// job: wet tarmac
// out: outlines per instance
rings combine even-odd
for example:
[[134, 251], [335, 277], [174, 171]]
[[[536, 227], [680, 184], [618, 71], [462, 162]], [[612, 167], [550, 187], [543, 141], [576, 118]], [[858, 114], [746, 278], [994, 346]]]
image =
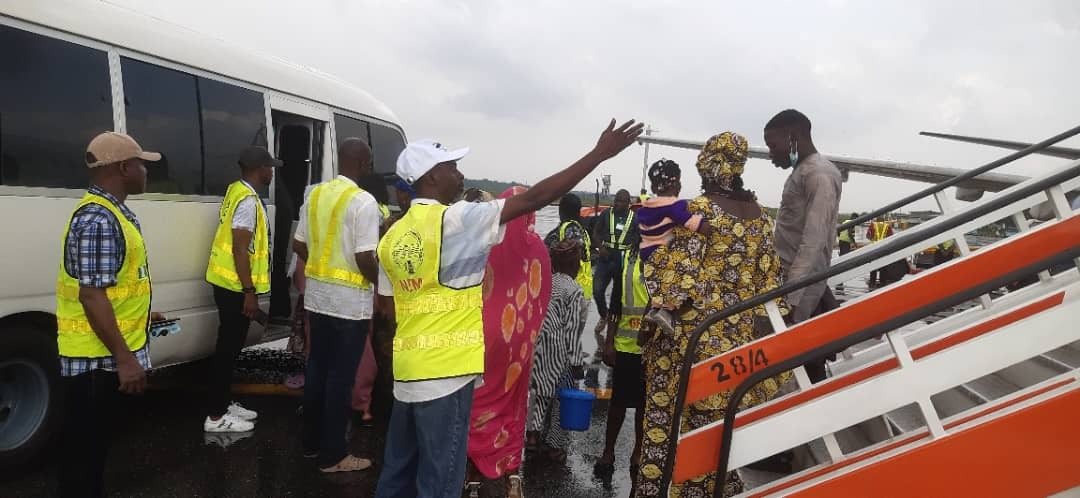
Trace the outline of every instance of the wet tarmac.
[[[142, 397], [125, 400], [121, 409], [121, 430], [117, 431], [107, 465], [106, 482], [111, 497], [372, 497], [383, 447], [383, 427], [358, 428], [351, 439], [354, 454], [375, 459], [376, 467], [371, 471], [326, 476], [318, 472], [313, 461], [302, 458], [299, 447], [301, 419], [299, 397], [273, 395], [236, 397], [237, 401], [260, 413], [255, 432], [242, 435], [206, 435], [201, 428], [203, 396], [190, 372], [196, 368], [180, 367], [156, 373], [159, 385], [167, 386], [149, 392]], [[616, 473], [608, 484], [594, 477], [592, 467], [602, 451], [607, 403], [597, 402], [589, 432], [573, 433], [566, 464], [553, 464], [544, 460], [527, 459], [523, 468], [526, 497], [623, 497], [629, 495], [628, 457], [632, 443], [632, 418], [629, 413], [617, 448]], [[48, 456], [43, 464], [24, 469], [17, 475], [4, 475], [0, 481], [0, 497], [46, 497], [55, 495], [54, 457]]]

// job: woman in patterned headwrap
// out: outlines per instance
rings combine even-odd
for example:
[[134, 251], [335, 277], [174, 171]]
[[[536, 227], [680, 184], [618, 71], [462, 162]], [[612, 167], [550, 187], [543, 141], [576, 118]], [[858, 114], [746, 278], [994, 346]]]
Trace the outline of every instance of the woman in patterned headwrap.
[[[709, 139], [698, 156], [697, 168], [702, 180], [703, 194], [690, 201], [690, 212], [703, 216], [703, 222], [711, 225], [712, 232], [706, 237], [677, 228], [666, 250], [654, 253], [651, 259], [658, 276], [659, 292], [666, 294], [676, 286], [689, 297], [688, 305], [677, 311], [674, 335], [656, 334], [645, 343], [643, 350], [646, 385], [644, 433], [638, 483], [638, 496], [647, 497], [661, 496], [664, 492], [660, 487], [671, 442], [675, 399], [677, 394], [679, 373], [691, 332], [706, 316], [779, 286], [781, 271], [773, 242], [773, 221], [757, 203], [753, 193], [744, 189], [741, 177], [747, 157], [747, 140], [740, 135], [726, 131]], [[764, 308], [760, 307], [734, 316], [712, 327], [703, 334], [697, 351], [691, 353], [695, 362], [714, 356], [754, 340], [756, 316], [765, 316]], [[686, 407], [678, 424], [679, 432], [686, 432], [723, 419], [727, 393], [709, 397]], [[671, 496], [711, 496], [716, 483], [716, 473], [709, 473], [681, 483], [672, 483]], [[791, 374], [786, 374], [763, 382], [748, 393], [740, 407], [752, 406], [771, 398]], [[728, 477], [724, 497], [742, 492], [742, 483], [733, 471]]]

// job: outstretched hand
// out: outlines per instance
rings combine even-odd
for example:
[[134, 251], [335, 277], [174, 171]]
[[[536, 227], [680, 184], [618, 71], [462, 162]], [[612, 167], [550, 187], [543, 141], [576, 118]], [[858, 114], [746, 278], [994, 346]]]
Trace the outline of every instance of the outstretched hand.
[[637, 140], [643, 131], [644, 123], [636, 123], [635, 120], [630, 120], [615, 128], [616, 120], [612, 119], [607, 127], [602, 133], [593, 151], [598, 154], [602, 160], [607, 160], [615, 156]]

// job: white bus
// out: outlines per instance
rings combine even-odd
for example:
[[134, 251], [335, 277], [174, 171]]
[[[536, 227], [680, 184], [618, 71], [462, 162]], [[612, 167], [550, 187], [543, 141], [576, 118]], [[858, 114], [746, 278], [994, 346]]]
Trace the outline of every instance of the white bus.
[[[265, 145], [286, 164], [276, 172], [275, 184], [265, 194], [275, 216], [274, 292], [279, 292], [286, 262], [291, 231], [305, 186], [332, 178], [336, 170], [336, 147], [345, 137], [362, 137], [372, 146], [376, 173], [390, 173], [406, 139], [395, 115], [374, 97], [333, 77], [270, 57], [245, 51], [204, 35], [108, 3], [92, 0], [0, 0], [0, 229], [5, 238], [0, 255], [0, 469], [40, 454], [58, 428], [60, 396], [55, 331], [55, 283], [64, 225], [89, 182], [83, 158], [88, 140], [104, 130], [118, 130], [133, 135], [145, 149], [162, 152], [164, 160], [149, 167], [148, 192], [126, 202], [141, 219], [154, 278], [153, 309], [181, 319], [181, 333], [151, 339], [151, 355], [156, 369], [209, 356], [215, 344], [217, 321], [211, 290], [204, 276], [220, 203], [227, 185], [239, 177], [237, 153], [250, 144]], [[251, 327], [248, 344], [267, 340], [261, 327]]]

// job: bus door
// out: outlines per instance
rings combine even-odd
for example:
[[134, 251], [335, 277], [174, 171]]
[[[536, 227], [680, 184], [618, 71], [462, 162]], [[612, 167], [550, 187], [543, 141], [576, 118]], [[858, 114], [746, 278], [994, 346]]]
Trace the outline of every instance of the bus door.
[[332, 167], [323, 163], [329, 155], [325, 138], [327, 130], [326, 117], [317, 112], [294, 113], [273, 108], [271, 113], [276, 157], [285, 164], [275, 172], [274, 186], [272, 198], [275, 205], [275, 212], [271, 277], [270, 319], [286, 319], [292, 316], [292, 304], [291, 287], [288, 272], [292, 257], [292, 240], [303, 202], [306, 188], [324, 180], [324, 173], [332, 173]]

